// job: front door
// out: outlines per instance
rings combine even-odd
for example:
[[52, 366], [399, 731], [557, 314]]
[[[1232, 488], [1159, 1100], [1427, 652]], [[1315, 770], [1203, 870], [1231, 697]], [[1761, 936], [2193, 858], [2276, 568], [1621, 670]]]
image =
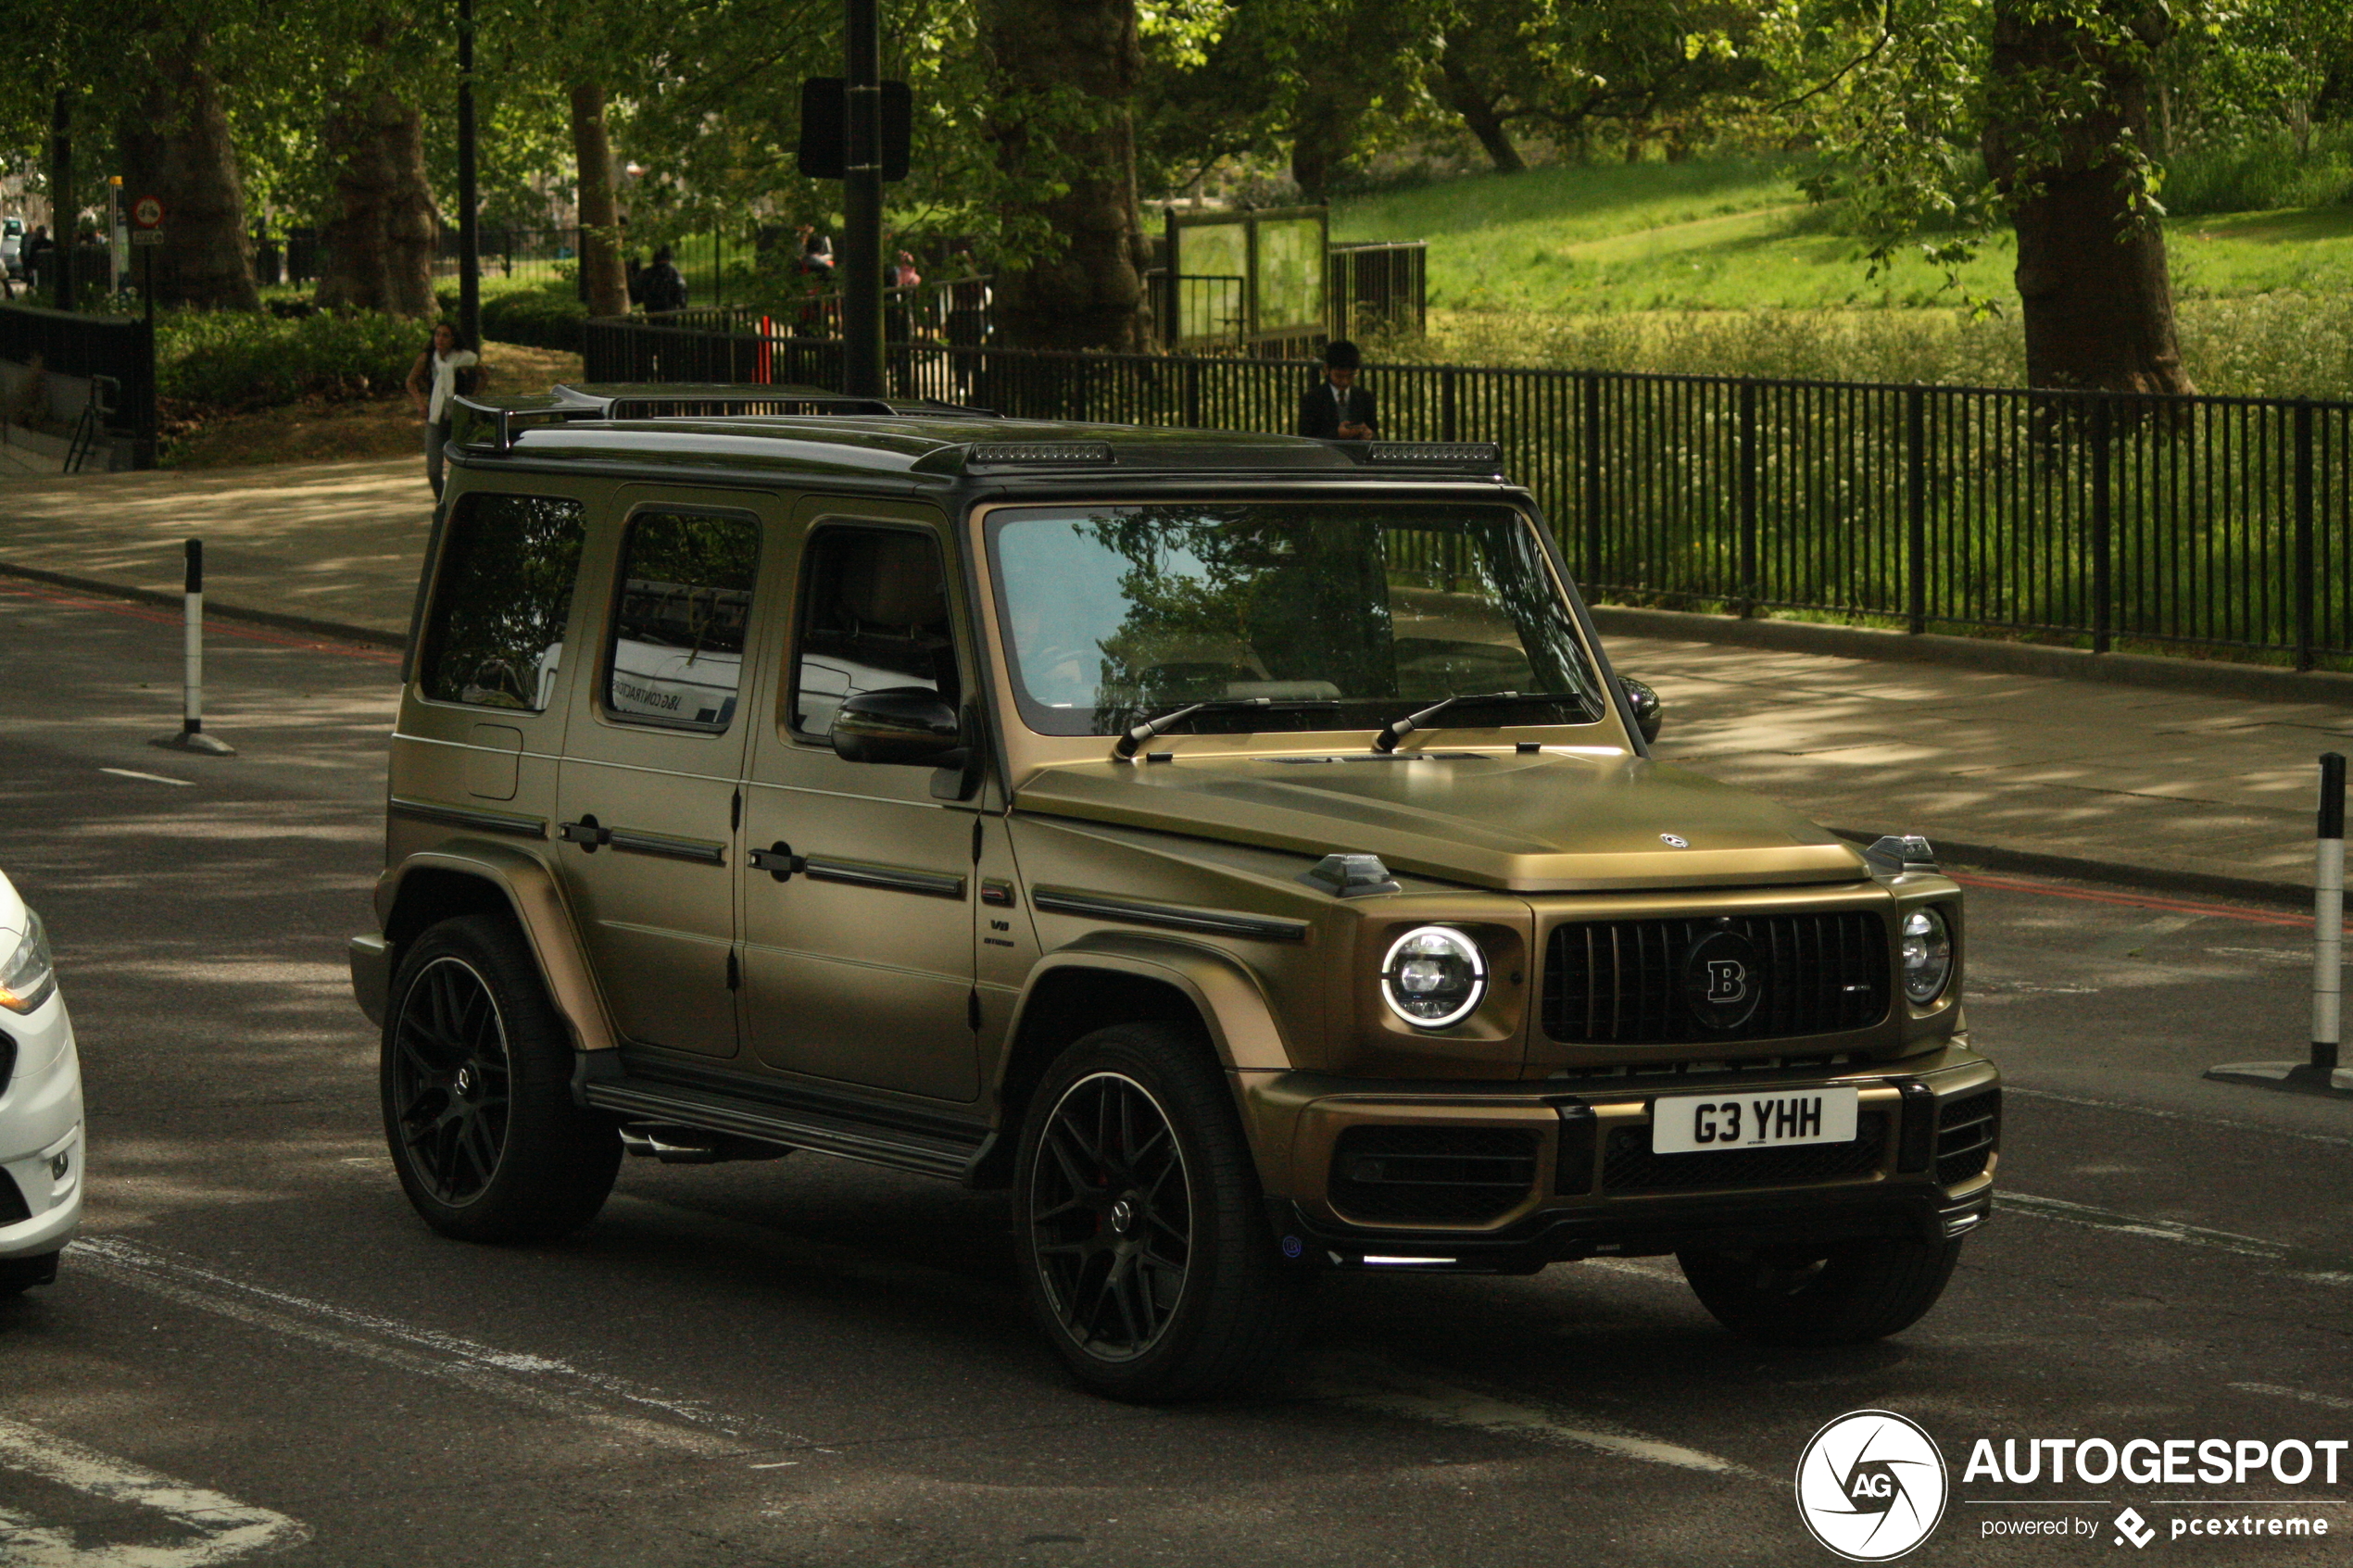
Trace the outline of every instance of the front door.
[[975, 808], [935, 795], [935, 769], [844, 761], [827, 739], [840, 703], [860, 692], [896, 687], [933, 690], [961, 708], [972, 665], [955, 633], [960, 583], [949, 571], [945, 522], [928, 508], [812, 497], [797, 516], [795, 615], [783, 652], [781, 700], [757, 729], [745, 797], [743, 898], [745, 1013], [753, 1052], [764, 1069], [847, 1085], [969, 1102], [979, 1093], [973, 1017]]
[[603, 614], [587, 618], [596, 642], [580, 652], [596, 663], [575, 685], [575, 706], [559, 785], [558, 857], [598, 978], [629, 1041], [710, 1058], [733, 1058], [739, 1048], [734, 981], [736, 819], [749, 715], [737, 708], [745, 650], [753, 624], [762, 522], [739, 497], [637, 489], [623, 493], [627, 521], [601, 583]]

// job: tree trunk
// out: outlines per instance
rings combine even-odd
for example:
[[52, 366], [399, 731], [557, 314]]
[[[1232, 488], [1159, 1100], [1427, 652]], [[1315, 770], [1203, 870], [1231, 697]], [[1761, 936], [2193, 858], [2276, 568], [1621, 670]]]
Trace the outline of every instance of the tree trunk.
[[321, 231], [322, 270], [316, 298], [322, 307], [378, 309], [399, 316], [422, 317], [439, 314], [433, 288], [432, 266], [439, 239], [439, 217], [425, 177], [421, 113], [387, 90], [366, 91], [327, 120], [323, 140], [333, 168], [333, 213]]
[[982, 30], [999, 83], [990, 123], [999, 162], [1020, 211], [1039, 220], [1051, 237], [1044, 253], [1000, 273], [993, 308], [1000, 339], [1009, 346], [1130, 351], [1141, 346], [1144, 250], [1138, 217], [1131, 100], [1142, 69], [1135, 0], [982, 0]]
[[592, 317], [625, 315], [629, 305], [622, 254], [611, 151], [605, 119], [605, 94], [601, 83], [578, 82], [569, 89], [578, 181], [578, 215], [582, 232], [580, 252], [585, 302]]
[[1454, 50], [1448, 49], [1440, 61], [1445, 101], [1482, 145], [1497, 173], [1508, 174], [1524, 171], [1526, 167], [1498, 110], [1498, 100], [1483, 89]]
[[[240, 178], [218, 82], [204, 62], [209, 41], [196, 32], [157, 51], [157, 73], [133, 94], [118, 130], [126, 204], [152, 194], [164, 204], [166, 242], [152, 250], [153, 285], [157, 302], [209, 308], [259, 310]], [[137, 258], [132, 277], [143, 281], [149, 260]]]
[[1327, 201], [1331, 176], [1349, 156], [1362, 110], [1345, 90], [1334, 84], [1311, 84], [1302, 93], [1293, 117], [1290, 170], [1302, 202], [1317, 206]]
[[[1995, 92], [1983, 139], [1987, 168], [2000, 188], [2018, 198], [2012, 214], [2029, 380], [2032, 386], [2163, 393], [2196, 391], [2180, 362], [2163, 233], [2158, 215], [2132, 188], [2132, 158], [2120, 143], [2146, 144], [2150, 77], [2144, 54], [2101, 50], [2084, 29], [2014, 0], [1999, 0], [1990, 64]], [[2087, 71], [2095, 78], [2097, 107], [2088, 115], [2068, 118], [2054, 101], [2053, 80], [2080, 82]], [[2122, 12], [2149, 48], [2163, 39], [2164, 20], [2132, 0], [2110, 0], [2134, 8]]]

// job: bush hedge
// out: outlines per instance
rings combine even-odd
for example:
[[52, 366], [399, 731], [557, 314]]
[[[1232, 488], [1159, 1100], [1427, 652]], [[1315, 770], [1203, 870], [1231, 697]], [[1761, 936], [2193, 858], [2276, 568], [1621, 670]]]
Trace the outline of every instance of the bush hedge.
[[504, 292], [484, 297], [481, 307], [482, 330], [486, 339], [577, 354], [583, 352], [587, 308], [569, 283], [558, 287]]
[[231, 311], [188, 311], [159, 316], [157, 324], [157, 371], [158, 395], [180, 403], [231, 412], [284, 405], [308, 397], [341, 400], [386, 395], [399, 390], [430, 336], [429, 323], [375, 313], [318, 314], [294, 319]]

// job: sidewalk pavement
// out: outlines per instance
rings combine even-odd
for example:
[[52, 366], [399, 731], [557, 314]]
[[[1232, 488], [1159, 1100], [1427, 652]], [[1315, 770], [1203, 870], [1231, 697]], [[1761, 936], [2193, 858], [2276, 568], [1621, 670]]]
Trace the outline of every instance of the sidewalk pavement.
[[[1783, 801], [1831, 828], [1852, 834], [1919, 833], [1943, 847], [1947, 861], [2057, 874], [2105, 875], [2154, 886], [2294, 900], [2310, 880], [2318, 753], [2353, 747], [2353, 708], [2167, 691], [2087, 681], [1653, 637], [1607, 637], [1618, 671], [1650, 681], [1667, 704], [1659, 756]], [[205, 538], [208, 610], [303, 620], [380, 643], [404, 639], [431, 512], [420, 461], [407, 458], [250, 470], [113, 474], [0, 483], [0, 570], [177, 596], [182, 585], [182, 539]]]

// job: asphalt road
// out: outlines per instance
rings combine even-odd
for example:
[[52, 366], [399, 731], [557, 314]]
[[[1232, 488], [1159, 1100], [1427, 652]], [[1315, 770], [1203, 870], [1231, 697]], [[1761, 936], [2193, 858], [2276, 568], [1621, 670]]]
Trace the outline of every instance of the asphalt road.
[[[1800, 1524], [1791, 1478], [1807, 1437], [1842, 1412], [1881, 1407], [1921, 1423], [1951, 1465], [1952, 1505], [1917, 1562], [2036, 1562], [2137, 1554], [2110, 1522], [2128, 1505], [2155, 1530], [2146, 1552], [2219, 1562], [2338, 1562], [2353, 1536], [2353, 1452], [2336, 1482], [2019, 1483], [1963, 1475], [1978, 1438], [2353, 1440], [2353, 1107], [2200, 1082], [2207, 1064], [2299, 1051], [2309, 930], [2289, 914], [2108, 888], [1980, 877], [1971, 890], [1974, 1031], [2009, 1074], [2003, 1203], [1934, 1314], [1901, 1338], [1856, 1351], [1766, 1352], [1721, 1333], [1663, 1259], [1557, 1266], [1532, 1279], [1334, 1278], [1295, 1374], [1254, 1400], [1169, 1410], [1120, 1408], [1076, 1392], [1022, 1316], [1000, 1199], [820, 1157], [698, 1169], [629, 1161], [604, 1217], [564, 1245], [502, 1251], [436, 1239], [409, 1213], [380, 1148], [371, 1028], [349, 1001], [342, 943], [362, 927], [380, 847], [383, 745], [397, 671], [384, 653], [216, 626], [209, 726], [241, 747], [235, 759], [195, 759], [145, 744], [177, 726], [178, 631], [169, 615], [0, 582], [9, 755], [0, 772], [0, 861], [50, 922], [81, 1038], [91, 1112], [91, 1218], [58, 1285], [0, 1308], [0, 1562], [34, 1568], [193, 1563], [695, 1565], [757, 1563], [1830, 1563]], [[2329, 1537], [2172, 1536], [2176, 1522], [2325, 1518]], [[2067, 1538], [1988, 1534], [2024, 1520], [2069, 1520]]]

